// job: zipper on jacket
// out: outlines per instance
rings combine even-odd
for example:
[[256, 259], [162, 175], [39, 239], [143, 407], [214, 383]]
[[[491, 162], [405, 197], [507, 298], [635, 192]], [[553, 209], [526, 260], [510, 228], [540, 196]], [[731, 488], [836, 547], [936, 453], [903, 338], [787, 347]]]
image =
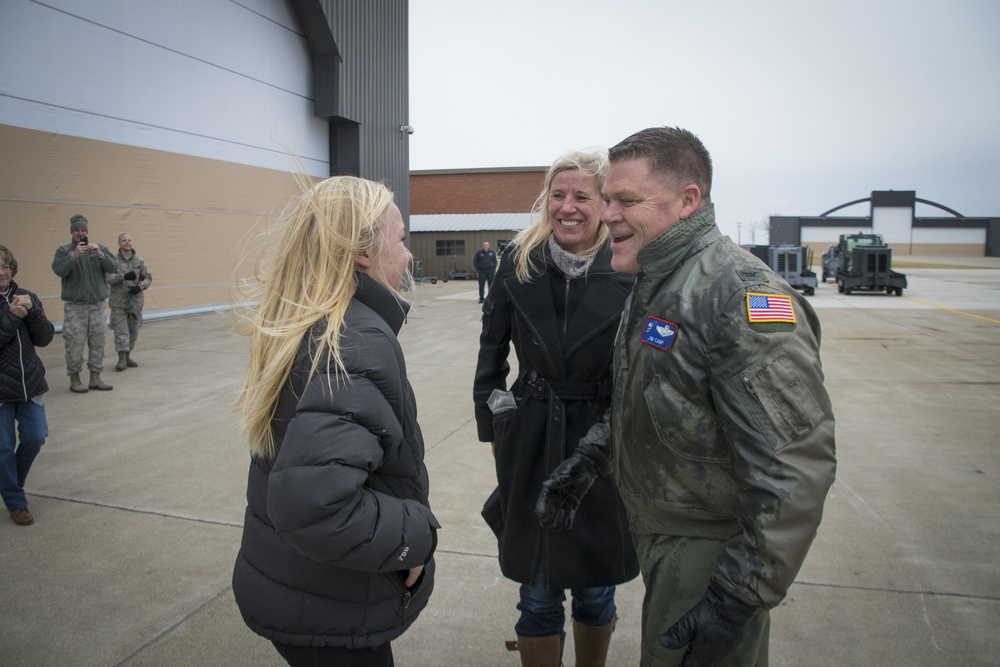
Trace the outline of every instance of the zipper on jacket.
[[402, 600], [403, 608], [404, 610], [407, 609], [412, 599], [412, 593], [407, 589], [404, 593]]
[[569, 313], [568, 315], [571, 280], [567, 277], [565, 280], [564, 307], [563, 328], [563, 336], [566, 332], [568, 327]]
[[[21, 325], [29, 326], [22, 319], [17, 326], [14, 337], [17, 343], [18, 351], [18, 361], [20, 373], [20, 384], [24, 402], [29, 400], [27, 387], [25, 366], [24, 365], [24, 348], [21, 336], [22, 334]], [[1, 295], [8, 305], [8, 311], [10, 304], [17, 293], [13, 286], [10, 286], [7, 293]]]
[[27, 386], [26, 370], [24, 364], [24, 353], [23, 344], [21, 338], [21, 331], [19, 325], [16, 336], [18, 347], [18, 356], [20, 368], [21, 384], [22, 393], [24, 397], [24, 402], [29, 401]]
[[744, 375], [742, 378], [744, 384], [746, 388], [752, 397], [760, 403], [760, 399], [752, 383], [748, 377]]

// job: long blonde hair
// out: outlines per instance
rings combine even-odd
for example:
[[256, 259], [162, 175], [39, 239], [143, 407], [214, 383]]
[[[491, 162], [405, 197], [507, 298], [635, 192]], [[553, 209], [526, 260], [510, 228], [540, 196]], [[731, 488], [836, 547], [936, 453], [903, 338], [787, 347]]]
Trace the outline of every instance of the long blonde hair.
[[[563, 171], [576, 170], [583, 174], [596, 177], [598, 194], [603, 186], [609, 169], [607, 150], [599, 148], [569, 152], [557, 158], [547, 171], [543, 188], [532, 208], [532, 224], [517, 234], [513, 240], [514, 249], [516, 249], [516, 276], [519, 282], [524, 283], [530, 282], [532, 273], [537, 268], [531, 255], [533, 250], [547, 242], [551, 231], [551, 221], [548, 211], [548, 203], [554, 178]], [[582, 254], [586, 256], [595, 254], [608, 237], [608, 229], [603, 222], [598, 224], [596, 243]]]
[[265, 249], [254, 264], [254, 280], [243, 288], [246, 299], [260, 302], [237, 320], [237, 331], [251, 337], [249, 370], [235, 405], [241, 414], [240, 425], [248, 438], [252, 455], [271, 458], [276, 450], [270, 425], [303, 337], [312, 326], [325, 318], [325, 328], [313, 343], [310, 377], [317, 372], [323, 359], [329, 359], [341, 372], [345, 371], [340, 348], [340, 337], [346, 312], [357, 288], [356, 256], [363, 253], [373, 258], [381, 251], [388, 210], [393, 201], [393, 193], [382, 184], [351, 176], [336, 176], [311, 185], [300, 197], [290, 203], [281, 216], [274, 242], [265, 244]]

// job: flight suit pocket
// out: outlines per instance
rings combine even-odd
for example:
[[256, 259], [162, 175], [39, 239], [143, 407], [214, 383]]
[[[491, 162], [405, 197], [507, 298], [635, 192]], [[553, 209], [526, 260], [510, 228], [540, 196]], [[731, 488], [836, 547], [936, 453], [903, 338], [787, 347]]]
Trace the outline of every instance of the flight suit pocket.
[[659, 440], [679, 456], [688, 460], [709, 463], [723, 463], [729, 461], [729, 454], [725, 439], [717, 437], [717, 419], [705, 409], [691, 401], [658, 374], [651, 379], [644, 392], [646, 406]]
[[740, 396], [750, 418], [776, 451], [780, 451], [787, 445], [812, 431], [822, 420], [823, 412], [799, 372], [783, 355], [771, 361], [748, 368], [730, 381], [731, 389]]

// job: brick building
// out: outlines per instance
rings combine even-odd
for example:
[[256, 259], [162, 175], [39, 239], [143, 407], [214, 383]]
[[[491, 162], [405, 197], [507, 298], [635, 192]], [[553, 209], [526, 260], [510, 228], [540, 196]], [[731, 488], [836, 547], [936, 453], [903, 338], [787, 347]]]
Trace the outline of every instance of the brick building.
[[530, 211], [543, 186], [547, 167], [521, 167], [513, 168], [413, 171], [410, 175], [410, 249], [423, 276], [449, 276], [456, 272], [474, 277], [473, 257], [484, 241], [490, 242], [491, 248], [501, 251], [517, 232], [530, 224]]

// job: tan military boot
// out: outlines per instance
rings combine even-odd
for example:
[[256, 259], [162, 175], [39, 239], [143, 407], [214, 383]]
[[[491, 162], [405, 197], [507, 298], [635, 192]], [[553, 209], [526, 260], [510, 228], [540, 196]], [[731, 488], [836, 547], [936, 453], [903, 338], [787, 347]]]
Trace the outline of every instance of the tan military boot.
[[81, 381], [79, 373], [75, 373], [70, 375], [70, 379], [71, 383], [70, 388], [72, 392], [79, 393], [88, 393], [88, 388], [83, 385]]
[[109, 391], [113, 389], [112, 385], [105, 384], [101, 379], [99, 371], [91, 371], [90, 374], [89, 388], [104, 391]]
[[118, 353], [119, 357], [118, 361], [115, 367], [115, 371], [123, 371], [126, 369], [127, 361], [127, 352], [122, 351]]
[[138, 363], [133, 360], [130, 355], [130, 352], [126, 352], [126, 356], [125, 358], [127, 367], [134, 368], [138, 367]]

